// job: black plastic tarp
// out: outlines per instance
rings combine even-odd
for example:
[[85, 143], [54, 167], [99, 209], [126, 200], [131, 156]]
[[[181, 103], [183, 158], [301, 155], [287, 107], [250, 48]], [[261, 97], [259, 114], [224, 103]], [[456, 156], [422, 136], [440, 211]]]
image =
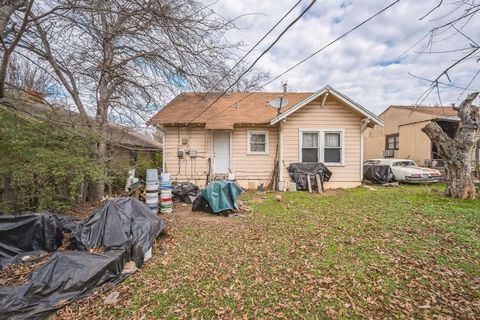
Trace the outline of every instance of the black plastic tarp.
[[55, 251], [62, 241], [62, 226], [58, 220], [54, 215], [46, 212], [23, 215], [11, 216], [0, 216], [0, 266], [4, 260], [25, 252], [40, 250], [51, 252]]
[[307, 190], [307, 175], [309, 175], [311, 180], [311, 185], [313, 189], [317, 188], [317, 183], [315, 177], [318, 173], [324, 182], [328, 182], [332, 175], [332, 173], [323, 163], [317, 162], [308, 162], [306, 163], [291, 163], [288, 168], [289, 175], [293, 182], [297, 183], [297, 190]]
[[[14, 287], [0, 286], [0, 319], [21, 319], [44, 318], [52, 311], [92, 293], [97, 287], [111, 285], [123, 280], [128, 274], [122, 273], [123, 268], [128, 261], [135, 261], [138, 268], [143, 264], [145, 255], [151, 248], [154, 240], [164, 228], [164, 223], [160, 218], [152, 214], [148, 207], [143, 203], [133, 198], [119, 198], [108, 200], [88, 218], [81, 221], [75, 226], [75, 219], [57, 219], [67, 223], [64, 230], [71, 231], [72, 246], [80, 250], [85, 250], [101, 247], [105, 249], [105, 253], [90, 253], [86, 251], [60, 251], [54, 252], [46, 263], [30, 274], [27, 283]], [[2, 242], [16, 237], [6, 232], [0, 240]], [[25, 252], [19, 254], [25, 256]]]
[[363, 165], [363, 175], [364, 179], [376, 184], [383, 184], [391, 182], [394, 178], [394, 175], [389, 165]]
[[178, 184], [173, 186], [172, 193], [174, 202], [175, 201], [182, 202], [190, 204], [192, 204], [194, 200], [198, 197], [200, 191], [199, 187], [195, 184], [191, 182], [183, 182], [185, 183]]

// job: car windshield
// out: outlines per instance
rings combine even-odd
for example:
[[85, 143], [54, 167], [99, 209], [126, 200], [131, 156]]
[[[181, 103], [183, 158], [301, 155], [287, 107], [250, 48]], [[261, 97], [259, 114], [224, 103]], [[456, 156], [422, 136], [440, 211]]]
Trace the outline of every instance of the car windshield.
[[397, 161], [393, 163], [392, 166], [401, 167], [415, 167], [416, 165], [414, 161]]

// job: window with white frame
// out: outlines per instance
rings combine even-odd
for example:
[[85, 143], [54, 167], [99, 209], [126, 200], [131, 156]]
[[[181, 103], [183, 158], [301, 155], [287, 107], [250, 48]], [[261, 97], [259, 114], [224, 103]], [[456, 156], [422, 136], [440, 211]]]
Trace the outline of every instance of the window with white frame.
[[319, 162], [319, 132], [303, 132], [302, 141], [302, 162]]
[[341, 154], [342, 156], [341, 137], [341, 132], [325, 132], [324, 157], [324, 163], [342, 163]]
[[301, 144], [300, 159], [301, 162], [321, 162], [333, 165], [343, 165], [344, 162], [343, 129], [337, 130], [300, 130], [301, 135], [300, 140]]
[[248, 131], [247, 136], [247, 153], [250, 154], [268, 154], [269, 150], [269, 143], [268, 145], [269, 137], [269, 132], [267, 131]]

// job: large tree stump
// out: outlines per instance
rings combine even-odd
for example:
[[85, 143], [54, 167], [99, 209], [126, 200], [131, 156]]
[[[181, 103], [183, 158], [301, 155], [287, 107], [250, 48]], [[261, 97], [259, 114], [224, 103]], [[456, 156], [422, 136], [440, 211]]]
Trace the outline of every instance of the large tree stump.
[[477, 198], [477, 194], [473, 179], [471, 157], [476, 140], [477, 133], [480, 127], [480, 118], [477, 106], [472, 105], [473, 100], [478, 96], [479, 92], [471, 93], [458, 107], [453, 107], [457, 112], [460, 119], [459, 125], [456, 133], [453, 139], [448, 136], [436, 122], [430, 122], [422, 129], [429, 137], [438, 150], [438, 153], [445, 163], [446, 177], [445, 175], [446, 189], [445, 194], [451, 197], [464, 199], [469, 198], [473, 199]]

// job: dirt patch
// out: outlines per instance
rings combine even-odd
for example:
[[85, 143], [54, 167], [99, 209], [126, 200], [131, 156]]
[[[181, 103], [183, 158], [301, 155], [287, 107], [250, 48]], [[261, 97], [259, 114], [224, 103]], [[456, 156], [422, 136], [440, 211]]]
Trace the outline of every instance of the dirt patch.
[[38, 257], [31, 257], [25, 260], [24, 262], [8, 266], [1, 270], [0, 275], [0, 286], [18, 286], [22, 285], [26, 283], [31, 272], [37, 269], [44, 264], [49, 260], [49, 255], [45, 253], [45, 255]]

